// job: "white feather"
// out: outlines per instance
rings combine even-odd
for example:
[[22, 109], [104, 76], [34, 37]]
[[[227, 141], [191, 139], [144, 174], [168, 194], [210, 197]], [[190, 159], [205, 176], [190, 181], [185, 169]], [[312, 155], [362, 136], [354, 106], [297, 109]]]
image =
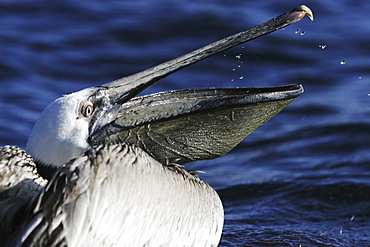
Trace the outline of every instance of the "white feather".
[[57, 165], [61, 166], [73, 158], [75, 158], [81, 155], [83, 151], [87, 150], [89, 147], [87, 140], [89, 133], [89, 123], [88, 119], [79, 117], [79, 109], [81, 102], [87, 99], [93, 92], [94, 88], [88, 88], [77, 92], [66, 95], [54, 101], [46, 107], [35, 124], [28, 141], [26, 150], [36, 161], [40, 161], [45, 164], [52, 165]]

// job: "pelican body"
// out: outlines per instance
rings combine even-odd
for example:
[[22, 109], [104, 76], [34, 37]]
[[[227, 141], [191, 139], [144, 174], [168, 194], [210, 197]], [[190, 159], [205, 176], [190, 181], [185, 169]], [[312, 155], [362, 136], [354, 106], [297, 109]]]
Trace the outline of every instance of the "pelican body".
[[139, 93], [163, 78], [183, 68], [224, 50], [277, 30], [300, 20], [307, 14], [312, 20], [312, 13], [310, 9], [302, 5], [265, 23], [216, 42], [177, 58], [136, 74], [96, 87], [89, 88], [58, 98], [47, 107], [36, 122], [28, 141], [26, 151], [14, 146], [6, 146], [0, 149], [0, 242], [10, 246], [218, 246], [223, 226], [223, 206], [216, 191], [190, 171], [186, 171], [183, 165], [191, 161], [217, 158], [226, 154], [255, 129], [278, 113], [304, 91], [301, 85], [253, 88], [213, 88], [176, 90], [135, 97]]
[[53, 179], [45, 186], [36, 199], [30, 212], [31, 217], [28, 222], [8, 246], [16, 246], [128, 246], [217, 246], [222, 231], [223, 219], [223, 210], [221, 200], [215, 191], [205, 182], [177, 165], [163, 165], [154, 159], [141, 149], [128, 144], [107, 144], [90, 150], [57, 171]]

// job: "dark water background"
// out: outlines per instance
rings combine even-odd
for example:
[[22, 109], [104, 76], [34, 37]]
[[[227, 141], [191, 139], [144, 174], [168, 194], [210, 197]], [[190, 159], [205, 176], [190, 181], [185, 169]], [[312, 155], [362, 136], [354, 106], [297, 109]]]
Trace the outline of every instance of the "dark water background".
[[173, 89], [210, 87], [267, 86], [295, 83], [304, 85], [306, 91], [285, 110], [253, 133], [228, 155], [212, 161], [204, 161], [188, 165], [188, 169], [200, 169], [207, 172], [201, 177], [218, 190], [225, 205], [225, 227], [220, 246], [370, 246], [370, 98], [368, 94], [370, 90], [370, 1], [277, 1], [195, 0], [69, 1], [10, 1], [0, 1], [0, 145], [12, 144], [24, 147], [36, 118], [49, 103], [63, 94], [102, 84], [147, 68], [239, 31], [252, 27], [302, 4], [306, 4], [314, 11], [315, 21], [304, 20], [282, 30], [229, 50], [174, 74], [146, 91], [147, 93]]

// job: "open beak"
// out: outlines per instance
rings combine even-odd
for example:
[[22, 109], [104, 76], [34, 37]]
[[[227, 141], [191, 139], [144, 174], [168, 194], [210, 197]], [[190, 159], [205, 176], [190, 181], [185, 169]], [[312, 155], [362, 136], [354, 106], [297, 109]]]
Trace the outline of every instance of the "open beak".
[[313, 21], [313, 15], [311, 10], [305, 5], [298, 6], [291, 11], [285, 14], [280, 15], [266, 22], [248, 30], [238, 33], [203, 47], [179, 57], [143, 71], [114, 81], [101, 86], [108, 90], [107, 92], [111, 99], [112, 103], [116, 103], [121, 104], [127, 101], [155, 83], [175, 72], [211, 56], [238, 45], [249, 41], [283, 28], [293, 23], [300, 21], [306, 15]]
[[288, 13], [281, 15], [251, 29], [236, 34], [179, 57], [146, 70], [101, 86], [106, 92], [112, 105], [119, 105], [118, 115], [115, 120], [106, 125], [91, 136], [89, 141], [91, 145], [98, 145], [105, 142], [124, 142], [133, 144], [143, 149], [163, 164], [170, 162], [181, 164], [196, 160], [210, 159], [222, 156], [233, 148], [249, 134], [283, 109], [296, 97], [303, 92], [303, 87], [298, 85], [258, 88], [213, 88], [169, 91], [138, 97], [134, 97], [158, 81], [179, 70], [222, 51], [285, 27], [300, 20], [306, 15], [312, 20], [313, 16], [311, 10], [303, 4]]

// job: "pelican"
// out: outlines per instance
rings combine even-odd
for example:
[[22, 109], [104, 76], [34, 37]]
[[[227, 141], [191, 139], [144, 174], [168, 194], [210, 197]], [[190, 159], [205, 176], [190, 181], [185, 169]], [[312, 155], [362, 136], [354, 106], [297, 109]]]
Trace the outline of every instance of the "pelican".
[[88, 88], [59, 98], [46, 107], [35, 124], [27, 143], [26, 151], [14, 146], [6, 146], [0, 149], [0, 241], [10, 246], [217, 246], [221, 236], [224, 216], [222, 203], [216, 191], [196, 176], [195, 172], [185, 170], [183, 165], [188, 162], [219, 157], [231, 150], [250, 133], [279, 112], [304, 91], [301, 85], [254, 88], [211, 88], [162, 92], [143, 96], [136, 95], [163, 78], [187, 66], [232, 47], [285, 27], [300, 20], [306, 15], [312, 20], [314, 16], [308, 7], [301, 5], [290, 12], [279, 16], [253, 28], [228, 37], [182, 56], [146, 70], [97, 87]]

